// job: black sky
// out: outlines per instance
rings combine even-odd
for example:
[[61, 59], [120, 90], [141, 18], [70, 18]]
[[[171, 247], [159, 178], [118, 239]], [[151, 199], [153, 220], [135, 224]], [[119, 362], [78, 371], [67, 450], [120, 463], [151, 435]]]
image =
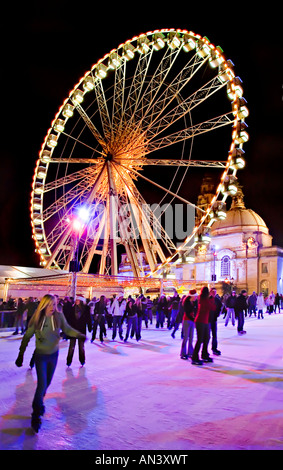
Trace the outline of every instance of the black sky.
[[38, 266], [38, 260], [34, 253], [29, 212], [31, 186], [34, 168], [42, 142], [59, 107], [82, 75], [100, 58], [126, 40], [140, 33], [162, 28], [184, 28], [208, 37], [213, 44], [221, 46], [226, 56], [234, 62], [236, 75], [241, 77], [250, 115], [246, 122], [249, 126], [250, 142], [245, 145], [246, 159], [246, 168], [238, 174], [244, 190], [246, 206], [256, 211], [262, 216], [270, 230], [274, 243], [283, 247], [283, 221], [282, 200], [283, 182], [281, 161], [283, 154], [283, 122], [282, 118], [283, 90], [283, 44], [281, 36], [280, 13], [247, 8], [245, 13], [243, 3], [229, 6], [225, 2], [222, 7], [214, 5], [208, 7], [174, 2], [168, 7], [162, 4], [159, 11], [149, 3], [121, 3], [111, 6], [113, 2], [89, 2], [73, 3], [58, 0], [41, 2], [27, 2], [19, 8], [7, 7], [1, 21], [2, 38], [1, 97], [2, 111], [0, 169], [1, 180], [0, 189], [1, 218], [0, 231], [0, 264], [28, 266]]

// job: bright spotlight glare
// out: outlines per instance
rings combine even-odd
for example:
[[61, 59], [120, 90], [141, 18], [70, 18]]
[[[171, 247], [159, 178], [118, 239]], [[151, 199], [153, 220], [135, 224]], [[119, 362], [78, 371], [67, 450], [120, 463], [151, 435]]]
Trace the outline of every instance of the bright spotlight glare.
[[73, 229], [73, 230], [78, 231], [81, 229], [82, 225], [81, 221], [77, 219], [74, 219], [72, 223]]
[[89, 212], [87, 208], [83, 207], [81, 207], [78, 212], [78, 214], [79, 218], [83, 221], [87, 221], [89, 218]]

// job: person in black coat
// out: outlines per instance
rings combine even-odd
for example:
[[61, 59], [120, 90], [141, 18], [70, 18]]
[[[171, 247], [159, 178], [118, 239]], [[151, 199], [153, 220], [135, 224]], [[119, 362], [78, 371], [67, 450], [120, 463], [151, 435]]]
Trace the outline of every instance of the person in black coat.
[[214, 355], [221, 355], [221, 353], [217, 348], [218, 344], [217, 333], [217, 319], [219, 316], [221, 312], [222, 308], [222, 303], [219, 297], [215, 288], [212, 288], [210, 292], [210, 298], [213, 299], [214, 304], [214, 308], [210, 311], [209, 316], [209, 320], [211, 329], [212, 337], [212, 351]]
[[99, 325], [100, 332], [99, 334], [100, 342], [103, 343], [103, 338], [106, 337], [106, 315], [108, 314], [108, 310], [107, 306], [109, 302], [104, 295], [101, 295], [99, 301], [96, 302], [94, 310], [93, 329], [91, 342], [95, 341], [96, 336], [97, 328]]
[[159, 328], [160, 325], [162, 329], [163, 327], [163, 325], [168, 313], [168, 303], [165, 295], [163, 294], [162, 294], [159, 299], [157, 304], [156, 317], [156, 328]]
[[238, 327], [237, 325], [238, 334], [241, 335], [246, 334], [246, 332], [244, 329], [243, 330], [245, 313], [248, 307], [247, 302], [247, 292], [246, 290], [242, 290], [240, 295], [237, 297], [235, 305], [235, 309], [236, 317], [238, 321]]
[[26, 310], [26, 306], [22, 298], [20, 298], [22, 297], [18, 298], [17, 306], [16, 317], [15, 324], [16, 322], [16, 328], [13, 334], [13, 335], [17, 335], [19, 330], [19, 325], [21, 328], [22, 335], [24, 332], [24, 326], [23, 319], [24, 311]]
[[127, 300], [127, 302], [125, 311], [123, 317], [123, 321], [125, 318], [127, 322], [127, 326], [126, 335], [124, 341], [126, 343], [131, 332], [131, 339], [135, 334], [136, 336], [136, 340], [139, 341], [140, 339], [137, 326], [138, 326], [138, 307], [135, 301], [131, 298]]
[[[88, 327], [88, 331], [91, 332], [92, 326], [89, 308], [86, 304], [86, 300], [81, 296], [77, 296], [70, 312], [68, 320], [69, 325], [78, 331], [86, 335], [86, 327]], [[82, 366], [85, 364], [85, 350], [84, 345], [85, 339], [71, 338], [68, 340], [70, 341], [69, 348], [67, 356], [67, 364], [68, 368], [71, 365], [75, 348], [76, 342], [78, 340], [79, 356], [79, 360]]]
[[195, 316], [195, 311], [194, 304], [195, 300], [196, 292], [195, 290], [190, 290], [188, 295], [182, 298], [183, 312], [182, 326], [183, 338], [180, 354], [181, 359], [187, 359], [192, 356], [194, 348], [193, 345], [193, 339], [195, 327], [195, 322], [194, 324]]

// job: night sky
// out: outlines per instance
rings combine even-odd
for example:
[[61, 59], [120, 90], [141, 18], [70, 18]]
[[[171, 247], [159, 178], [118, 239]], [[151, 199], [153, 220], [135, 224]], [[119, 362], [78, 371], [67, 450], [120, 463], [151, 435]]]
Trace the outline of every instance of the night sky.
[[283, 94], [283, 42], [280, 36], [280, 13], [257, 10], [245, 12], [243, 2], [229, 6], [193, 7], [188, 3], [173, 2], [170, 7], [160, 4], [160, 10], [151, 11], [150, 2], [114, 3], [100, 2], [100, 7], [95, 7], [96, 2], [83, 2], [73, 3], [57, 0], [56, 2], [48, 1], [27, 2], [19, 8], [6, 7], [1, 23], [2, 36], [1, 99], [2, 116], [0, 158], [1, 170], [0, 199], [1, 207], [0, 240], [0, 264], [38, 267], [38, 259], [34, 252], [29, 211], [31, 186], [35, 163], [44, 138], [59, 107], [80, 78], [100, 58], [126, 40], [143, 32], [164, 28], [178, 28], [190, 30], [208, 37], [213, 44], [221, 46], [227, 59], [234, 61], [236, 75], [241, 77], [250, 115], [247, 121], [250, 140], [244, 147], [246, 155], [246, 168], [237, 174], [244, 190], [246, 206], [258, 212], [265, 221], [273, 238], [273, 244], [283, 246], [283, 213], [282, 209], [283, 169], [280, 159], [283, 155], [283, 127], [282, 116]]

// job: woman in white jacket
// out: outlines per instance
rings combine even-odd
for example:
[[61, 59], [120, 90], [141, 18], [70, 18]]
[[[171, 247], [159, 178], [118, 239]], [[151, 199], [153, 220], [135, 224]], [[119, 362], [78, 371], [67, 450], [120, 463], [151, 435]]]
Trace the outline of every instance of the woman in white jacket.
[[125, 310], [126, 302], [123, 298], [123, 295], [118, 298], [116, 297], [113, 302], [110, 308], [110, 313], [112, 314], [113, 318], [113, 327], [112, 340], [114, 340], [116, 336], [117, 327], [118, 325], [119, 336], [122, 341], [123, 339], [122, 319]]
[[265, 302], [264, 297], [262, 292], [258, 295], [257, 299], [256, 306], [258, 313], [258, 319], [260, 319], [260, 314], [262, 319], [263, 317], [264, 319], [263, 315], [263, 311], [265, 307]]

